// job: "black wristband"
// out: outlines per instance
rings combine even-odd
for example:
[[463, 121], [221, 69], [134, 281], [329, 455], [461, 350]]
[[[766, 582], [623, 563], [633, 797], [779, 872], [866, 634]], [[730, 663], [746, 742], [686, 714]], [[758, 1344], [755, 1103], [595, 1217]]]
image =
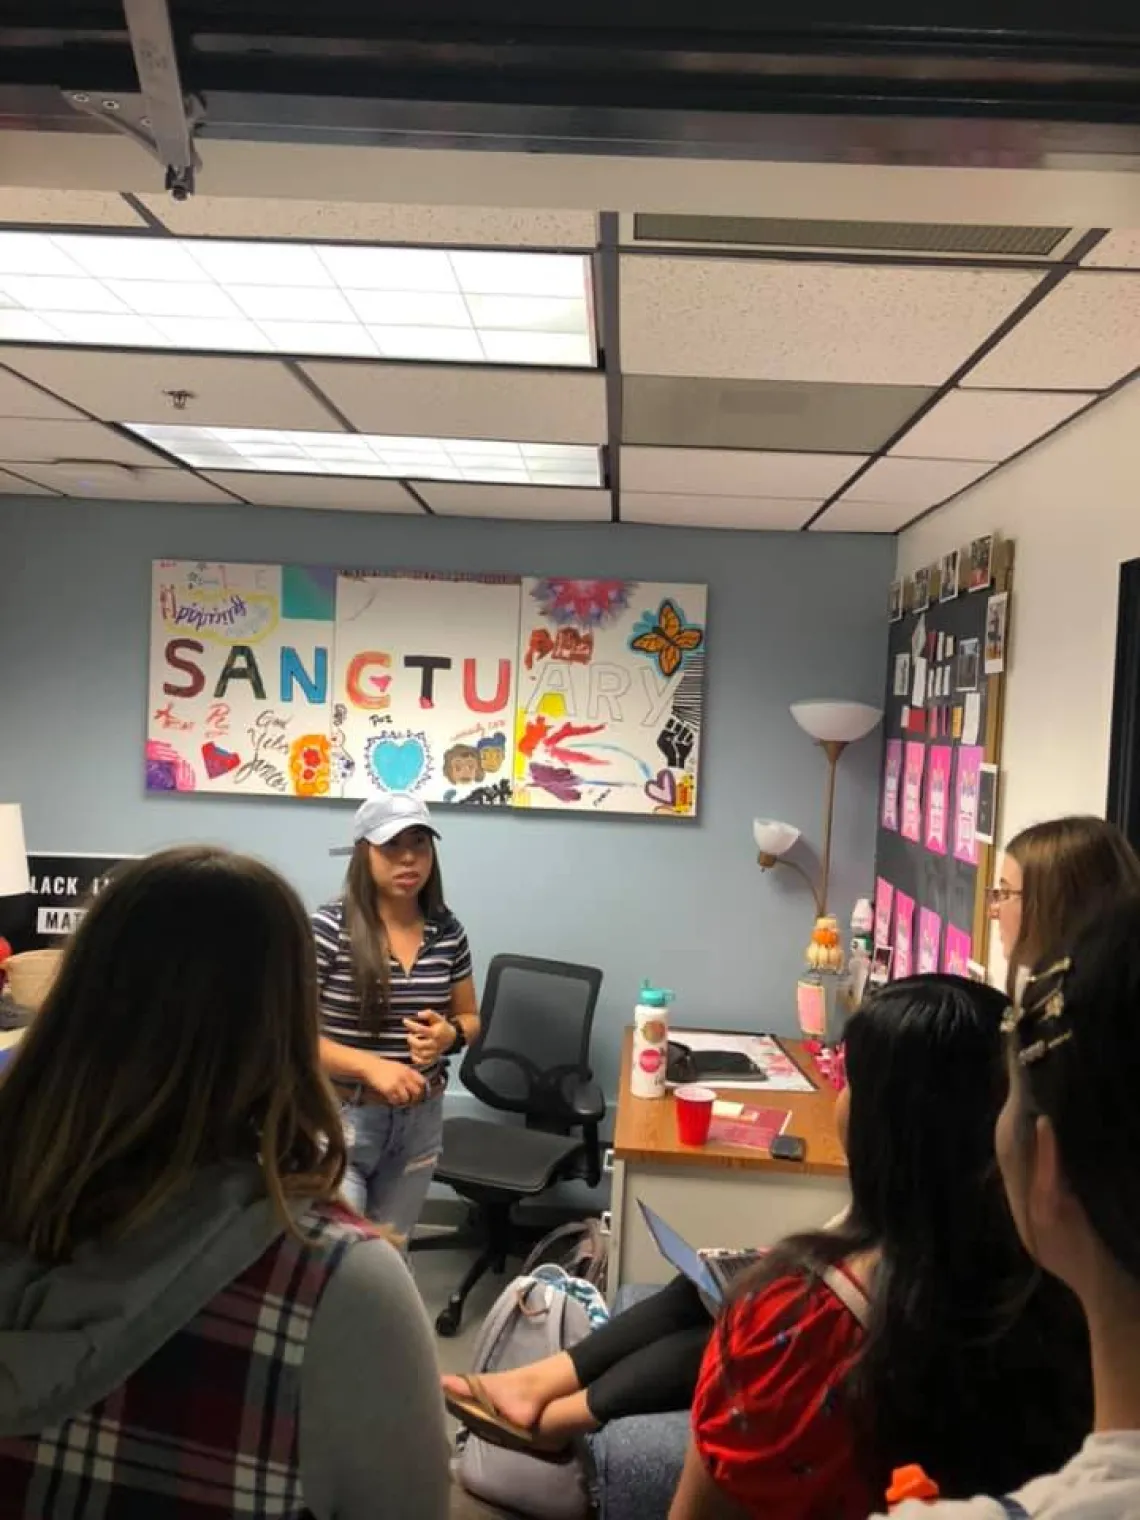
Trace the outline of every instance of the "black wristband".
[[455, 1054], [466, 1048], [468, 1044], [467, 1036], [458, 1015], [449, 1015], [448, 1020], [455, 1031], [456, 1037], [447, 1054]]

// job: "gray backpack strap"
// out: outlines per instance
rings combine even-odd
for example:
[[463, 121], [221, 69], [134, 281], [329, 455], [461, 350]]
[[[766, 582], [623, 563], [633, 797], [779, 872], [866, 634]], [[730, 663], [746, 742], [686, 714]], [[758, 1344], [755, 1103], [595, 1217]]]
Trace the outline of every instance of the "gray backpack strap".
[[870, 1319], [870, 1304], [866, 1293], [853, 1282], [851, 1278], [838, 1267], [827, 1267], [820, 1275], [822, 1280], [865, 1330], [868, 1326]]
[[1017, 1501], [1007, 1496], [994, 1500], [1001, 1508], [1008, 1520], [1030, 1520], [1029, 1512]]

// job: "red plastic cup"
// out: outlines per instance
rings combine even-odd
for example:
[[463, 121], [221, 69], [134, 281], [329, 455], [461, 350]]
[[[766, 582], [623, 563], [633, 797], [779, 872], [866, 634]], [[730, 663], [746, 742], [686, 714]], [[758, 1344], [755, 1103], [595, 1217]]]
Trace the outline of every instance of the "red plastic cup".
[[708, 1139], [716, 1094], [712, 1088], [698, 1085], [685, 1085], [677, 1088], [674, 1095], [679, 1139], [682, 1144], [694, 1146], [704, 1145]]

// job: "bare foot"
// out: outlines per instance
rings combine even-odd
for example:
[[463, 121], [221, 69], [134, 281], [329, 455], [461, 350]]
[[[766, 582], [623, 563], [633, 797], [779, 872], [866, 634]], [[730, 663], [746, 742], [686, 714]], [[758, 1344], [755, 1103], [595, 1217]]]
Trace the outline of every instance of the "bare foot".
[[580, 1391], [568, 1396], [557, 1398], [546, 1405], [539, 1418], [538, 1433], [543, 1444], [557, 1450], [565, 1445], [572, 1437], [592, 1433], [600, 1428], [599, 1422], [590, 1412], [585, 1391]]
[[[547, 1405], [577, 1391], [577, 1380], [568, 1357], [560, 1355], [525, 1367], [504, 1372], [479, 1374], [481, 1387], [497, 1412], [509, 1422], [525, 1429], [537, 1427]], [[461, 1399], [470, 1397], [470, 1390], [464, 1377], [444, 1376], [441, 1380], [444, 1393]]]

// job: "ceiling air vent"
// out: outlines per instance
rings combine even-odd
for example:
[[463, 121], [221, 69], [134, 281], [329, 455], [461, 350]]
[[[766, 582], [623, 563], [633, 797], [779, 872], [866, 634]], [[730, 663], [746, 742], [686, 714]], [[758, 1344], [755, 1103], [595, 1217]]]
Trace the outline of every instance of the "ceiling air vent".
[[1051, 227], [920, 224], [656, 214], [635, 214], [634, 241], [791, 249], [1004, 257], [1048, 257], [1069, 234], [1069, 228]]

